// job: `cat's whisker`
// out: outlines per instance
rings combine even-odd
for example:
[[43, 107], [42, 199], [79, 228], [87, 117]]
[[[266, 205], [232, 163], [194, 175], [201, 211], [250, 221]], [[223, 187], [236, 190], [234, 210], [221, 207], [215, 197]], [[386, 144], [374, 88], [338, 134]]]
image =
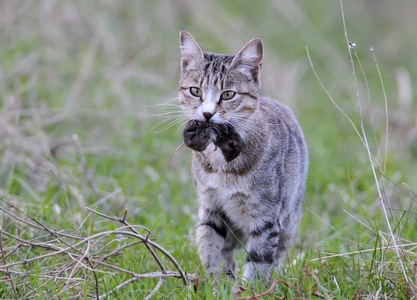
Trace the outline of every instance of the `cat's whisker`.
[[228, 120], [225, 124], [224, 122], [226, 128], [227, 128], [226, 124], [230, 125], [230, 126], [240, 134], [245, 141], [245, 136], [244, 136], [239, 128], [237, 128], [237, 127], [233, 122], [229, 120], [229, 122]]
[[168, 102], [173, 102], [178, 100], [179, 99], [178, 95], [175, 97], [171, 98], [167, 100], [165, 100], [161, 103], [156, 104], [153, 106], [161, 106], [172, 105], [170, 104], [174, 105], [176, 104], [170, 103]]
[[[248, 135], [254, 138], [258, 142], [260, 142], [259, 133], [251, 123], [248, 123], [249, 120], [245, 118], [246, 119], [241, 118], [238, 116], [234, 116], [233, 119], [228, 121], [236, 130], [242, 137], [246, 142], [247, 136], [245, 135]], [[235, 125], [234, 120], [237, 120], [236, 124]]]
[[178, 119], [176, 120], [175, 120], [169, 123], [163, 130], [164, 131], [176, 125], [177, 124], [183, 123], [181, 122], [183, 121]]
[[173, 116], [180, 116], [184, 114], [184, 112], [182, 111], [169, 111], [171, 112], [166, 112], [158, 114], [150, 115], [152, 117], [156, 117]]
[[173, 107], [177, 108], [181, 108], [181, 105], [172, 103], [164, 103], [162, 104], [157, 104], [150, 106], [153, 107], [158, 107], [169, 108]]
[[179, 119], [175, 119], [177, 120], [172, 121], [168, 124], [162, 129], [158, 131], [154, 131], [157, 133], [159, 133], [165, 131], [174, 126], [177, 124], [184, 122], [182, 121], [184, 120]]
[[167, 100], [165, 100], [165, 103], [149, 104], [144, 104], [140, 106], [144, 108], [145, 109], [150, 109], [162, 107], [169, 108], [175, 107], [173, 108], [179, 108], [180, 110], [181, 106], [177, 103], [166, 103], [167, 101], [171, 102], [175, 101], [178, 102], [178, 95], [177, 97]]
[[183, 128], [184, 128], [185, 124], [190, 120], [187, 118], [184, 120], [183, 121], [180, 125], [180, 127], [179, 125], [176, 131], [177, 134], [179, 130]]
[[[170, 122], [169, 124], [165, 126], [166, 127], [161, 130], [155, 132], [160, 132], [164, 131], [168, 129], [174, 125], [169, 125], [172, 123], [176, 121], [177, 120], [182, 121], [186, 119], [188, 120], [188, 118], [184, 112], [181, 113], [181, 114], [168, 117], [158, 123], [145, 133], [154, 132], [154, 130], [165, 123]], [[173, 120], [175, 121], [172, 121]], [[175, 123], [174, 124], [175, 126]]]
[[237, 122], [236, 126], [237, 128], [243, 130], [241, 131], [246, 131], [252, 135], [256, 137], [260, 136], [259, 135], [259, 131], [257, 129], [256, 131], [256, 126], [251, 124], [252, 123], [246, 123], [242, 121], [238, 122]]

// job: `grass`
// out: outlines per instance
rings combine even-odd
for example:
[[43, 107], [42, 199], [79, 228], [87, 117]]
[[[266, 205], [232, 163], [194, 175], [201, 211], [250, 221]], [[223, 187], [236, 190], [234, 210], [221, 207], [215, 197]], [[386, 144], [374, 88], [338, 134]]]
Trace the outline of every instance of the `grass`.
[[[346, 27], [366, 76], [372, 102], [368, 103], [367, 88], [356, 58], [353, 54], [358, 85], [356, 90], [345, 40], [339, 3], [302, 1], [281, 3], [260, 2], [237, 6], [235, 1], [202, 1], [197, 4], [180, 1], [153, 1], [96, 2], [44, 1], [39, 3], [8, 1], [0, 3], [0, 148], [0, 197], [13, 207], [2, 201], [0, 216], [1, 230], [27, 240], [64, 245], [43, 230], [26, 225], [5, 213], [12, 212], [27, 220], [18, 209], [50, 229], [85, 237], [117, 229], [120, 224], [89, 213], [84, 207], [96, 207], [96, 211], [111, 216], [123, 216], [126, 209], [128, 223], [147, 227], [151, 232], [149, 237], [173, 255], [185, 272], [200, 274], [198, 292], [189, 291], [178, 278], [167, 278], [154, 297], [162, 299], [224, 299], [250, 297], [266, 292], [270, 286], [256, 286], [254, 292], [242, 289], [240, 295], [231, 296], [228, 285], [215, 296], [212, 281], [204, 274], [193, 240], [193, 228], [197, 203], [190, 173], [190, 151], [183, 149], [176, 154], [175, 149], [181, 144], [180, 124], [172, 124], [164, 114], [175, 101], [179, 68], [178, 32], [182, 27], [191, 32], [206, 50], [233, 53], [252, 38], [261, 35], [266, 46], [263, 80], [264, 93], [290, 105], [297, 114], [309, 145], [311, 162], [301, 230], [283, 267], [275, 277], [277, 288], [270, 290], [280, 298], [371, 299], [412, 299], [416, 290], [416, 172], [417, 142], [413, 88], [406, 80], [417, 77], [414, 34], [416, 23], [412, 13], [417, 7], [411, 0], [393, 4], [386, 0], [380, 5], [355, 1], [345, 3]], [[48, 281], [43, 275], [60, 269], [71, 260], [68, 255], [51, 257], [2, 270], [0, 274], [0, 299], [86, 298], [104, 294], [132, 277], [121, 271], [116, 275], [96, 272], [98, 286], [92, 272], [85, 268], [74, 274], [68, 269], [65, 278]], [[386, 187], [380, 189], [385, 202], [380, 200], [367, 152], [349, 122], [332, 104], [311, 69], [305, 50], [306, 45], [318, 76], [335, 101], [361, 131], [356, 95], [358, 89], [370, 152], [376, 156], [378, 149], [373, 137], [374, 128], [386, 166], [383, 174], [376, 173], [379, 185], [383, 179]], [[158, 266], [143, 243], [126, 248], [123, 253], [109, 258], [112, 265], [140, 274], [160, 271]], [[158, 283], [158, 279], [145, 279], [128, 284], [111, 296], [118, 299], [145, 298]], [[1, 265], [27, 260], [49, 252], [33, 245], [20, 248], [1, 260]], [[108, 236], [95, 246], [110, 252], [133, 240]], [[388, 100], [389, 130], [387, 154], [385, 158], [385, 106], [382, 85], [373, 54], [377, 59]], [[2, 249], [18, 245], [18, 240], [1, 234]], [[168, 259], [158, 252], [166, 269], [177, 271]], [[399, 261], [388, 224], [397, 238]], [[387, 211], [388, 223], [382, 208], [382, 202], [393, 211]], [[83, 156], [91, 175], [90, 181], [82, 161]], [[74, 134], [78, 136], [80, 148], [73, 141]], [[237, 256], [242, 267], [244, 252]]]

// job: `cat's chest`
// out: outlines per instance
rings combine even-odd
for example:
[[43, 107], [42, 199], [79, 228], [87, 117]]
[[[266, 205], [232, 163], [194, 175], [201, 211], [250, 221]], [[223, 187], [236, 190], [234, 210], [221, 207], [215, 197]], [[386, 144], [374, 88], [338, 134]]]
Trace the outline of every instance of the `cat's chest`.
[[203, 191], [210, 191], [216, 194], [217, 197], [228, 199], [232, 198], [238, 194], [242, 194], [247, 195], [251, 194], [251, 180], [246, 176], [238, 176], [233, 174], [223, 173], [206, 173], [203, 180], [200, 182]]
[[252, 183], [250, 172], [245, 174], [239, 174], [231, 170], [225, 161], [221, 151], [218, 148], [215, 152], [212, 148], [208, 151], [205, 151], [206, 158], [203, 162], [199, 161], [194, 167], [193, 171], [199, 192], [203, 192], [212, 193], [213, 198], [222, 199], [230, 199], [237, 193], [250, 194]]
[[[196, 177], [197, 188], [198, 192], [205, 202], [211, 202], [213, 206], [222, 206], [220, 207], [228, 206], [241, 205], [245, 202], [250, 202], [254, 195], [254, 184], [253, 175], [249, 172], [244, 174], [240, 174], [226, 170], [224, 166], [224, 157], [222, 156], [221, 151], [216, 151], [212, 153], [210, 164], [210, 169], [199, 168]], [[219, 158], [216, 152], [220, 152]], [[235, 203], [240, 202], [240, 205]]]
[[237, 176], [229, 174], [223, 174], [223, 175], [212, 173], [214, 174], [207, 174], [205, 182], [200, 182], [200, 187], [198, 188], [200, 201], [204, 203], [203, 205], [210, 207], [215, 210], [219, 210], [226, 214], [228, 218], [237, 229], [244, 230], [252, 230], [256, 227], [257, 221], [261, 215], [265, 213], [260, 206], [259, 195], [258, 190], [251, 185], [251, 180], [246, 176]]
[[[246, 172], [232, 172], [224, 169], [224, 158], [221, 152], [218, 150], [210, 153], [209, 161], [212, 168], [207, 168], [196, 159], [193, 171], [196, 183], [196, 186], [201, 204], [210, 207], [215, 210], [219, 209], [224, 212], [237, 228], [248, 230], [255, 226], [260, 214], [265, 213], [261, 207], [259, 199], [261, 192], [257, 179], [256, 171], [252, 169]], [[216, 152], [220, 152], [218, 157]]]

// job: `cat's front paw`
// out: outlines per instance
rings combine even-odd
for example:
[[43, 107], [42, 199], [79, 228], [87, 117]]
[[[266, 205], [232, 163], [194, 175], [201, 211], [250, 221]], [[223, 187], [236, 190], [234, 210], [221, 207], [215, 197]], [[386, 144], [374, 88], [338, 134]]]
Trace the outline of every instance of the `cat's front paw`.
[[239, 155], [242, 150], [243, 146], [243, 140], [233, 127], [225, 124], [217, 125], [214, 128], [216, 134], [216, 139], [214, 142], [215, 145], [220, 148], [227, 162], [229, 162], [235, 159]]
[[184, 144], [190, 148], [196, 151], [204, 151], [207, 147], [213, 140], [214, 133], [210, 123], [200, 121], [196, 120], [189, 120], [186, 124], [183, 131], [183, 136]]

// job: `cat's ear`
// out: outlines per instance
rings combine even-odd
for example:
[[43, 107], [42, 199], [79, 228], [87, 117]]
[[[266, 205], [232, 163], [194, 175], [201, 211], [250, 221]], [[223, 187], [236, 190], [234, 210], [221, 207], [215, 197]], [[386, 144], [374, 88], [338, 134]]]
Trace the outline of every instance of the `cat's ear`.
[[181, 58], [181, 66], [182, 70], [192, 69], [199, 65], [201, 65], [204, 61], [204, 53], [193, 37], [185, 30], [183, 28], [180, 32], [180, 41], [182, 57]]
[[236, 68], [240, 71], [249, 75], [253, 76], [257, 78], [261, 70], [263, 58], [263, 43], [261, 38], [255, 38], [250, 41], [237, 53], [232, 62], [232, 67]]

